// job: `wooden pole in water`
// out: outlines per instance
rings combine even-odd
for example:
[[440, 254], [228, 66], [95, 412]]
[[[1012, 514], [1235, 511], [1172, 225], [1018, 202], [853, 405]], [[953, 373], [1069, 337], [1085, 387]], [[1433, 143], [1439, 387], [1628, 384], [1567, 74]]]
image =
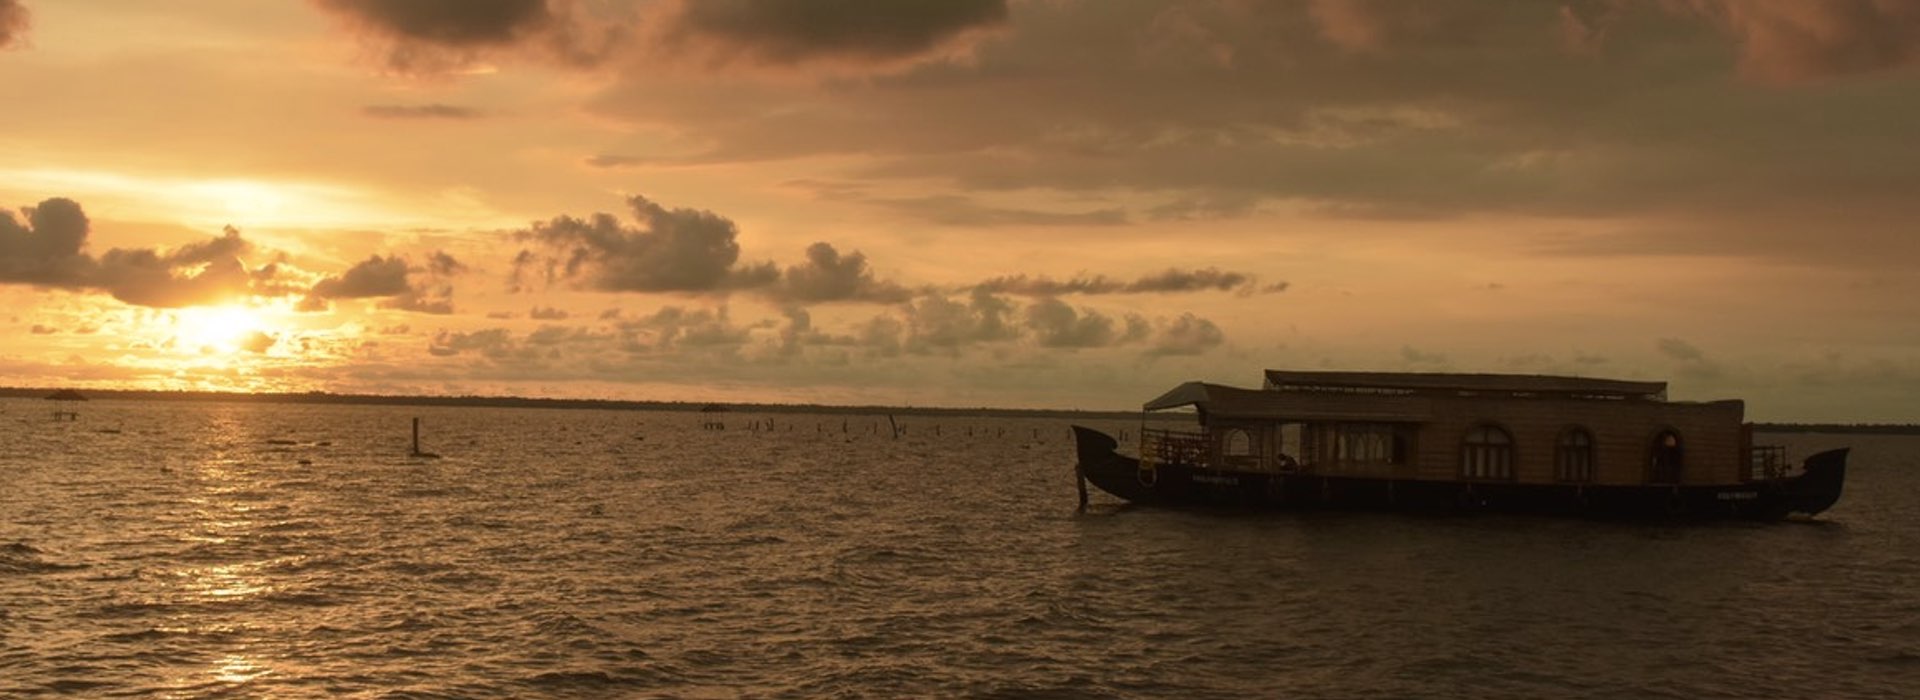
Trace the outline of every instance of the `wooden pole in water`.
[[421, 419], [415, 416], [412, 420], [412, 445], [411, 454], [417, 455], [421, 454], [419, 436]]
[[1075, 470], [1079, 501], [1079, 509], [1082, 513], [1087, 509], [1089, 500], [1086, 479], [1084, 473], [1084, 469], [1081, 464], [1076, 461]]

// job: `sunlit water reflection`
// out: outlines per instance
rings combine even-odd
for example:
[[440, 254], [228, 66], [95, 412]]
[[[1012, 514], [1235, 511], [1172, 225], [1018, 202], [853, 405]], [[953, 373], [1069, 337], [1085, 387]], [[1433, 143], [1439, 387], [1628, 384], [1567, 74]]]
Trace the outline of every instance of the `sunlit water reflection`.
[[[1786, 436], [1798, 452], [1851, 442], [1855, 464], [1846, 499], [1819, 524], [1674, 526], [1529, 519], [1216, 513], [1124, 508], [1106, 500], [1077, 515], [1063, 421], [903, 416], [907, 437], [887, 440], [885, 417], [167, 403], [90, 401], [77, 422], [52, 422], [40, 401], [0, 400], [0, 697], [143, 695], [157, 697], [710, 697], [926, 696], [1075, 697], [1895, 697], [1920, 686], [1920, 545], [1911, 525], [1920, 506], [1920, 438]], [[432, 460], [409, 458], [408, 420], [423, 416]]]

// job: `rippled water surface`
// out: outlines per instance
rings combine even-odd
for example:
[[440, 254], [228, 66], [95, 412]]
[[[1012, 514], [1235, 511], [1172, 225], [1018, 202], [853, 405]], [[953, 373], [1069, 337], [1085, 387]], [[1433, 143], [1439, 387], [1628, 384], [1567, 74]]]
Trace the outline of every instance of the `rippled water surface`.
[[[92, 401], [78, 422], [52, 422], [47, 401], [0, 400], [0, 697], [1089, 697], [1909, 697], [1920, 684], [1920, 437], [1774, 436], [1800, 453], [1846, 443], [1856, 447], [1846, 497], [1816, 523], [1686, 526], [1486, 517], [1189, 512], [1128, 508], [1100, 499], [1078, 514], [1064, 421], [901, 416], [907, 437], [888, 440], [885, 417]], [[418, 415], [437, 461], [408, 458], [409, 419]]]

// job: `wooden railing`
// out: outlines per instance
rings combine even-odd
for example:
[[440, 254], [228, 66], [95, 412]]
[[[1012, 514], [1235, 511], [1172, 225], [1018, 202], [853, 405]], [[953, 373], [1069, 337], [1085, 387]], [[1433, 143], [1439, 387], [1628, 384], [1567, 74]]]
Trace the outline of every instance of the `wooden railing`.
[[1758, 480], [1777, 479], [1784, 477], [1791, 468], [1784, 446], [1754, 446], [1749, 449], [1749, 480]]
[[1192, 466], [1208, 466], [1209, 436], [1204, 432], [1181, 431], [1157, 429], [1142, 429], [1140, 453], [1142, 459], [1159, 464], [1180, 464]]

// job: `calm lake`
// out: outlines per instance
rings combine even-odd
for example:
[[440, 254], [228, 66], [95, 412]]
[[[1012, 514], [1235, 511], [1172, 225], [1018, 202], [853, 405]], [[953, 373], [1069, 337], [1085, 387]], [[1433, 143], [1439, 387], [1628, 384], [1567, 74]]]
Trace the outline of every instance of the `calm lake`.
[[[1839, 505], [1811, 523], [1691, 525], [1490, 517], [1189, 512], [1123, 507], [1097, 493], [1089, 513], [1077, 513], [1067, 421], [900, 416], [908, 435], [889, 440], [886, 417], [100, 401], [74, 405], [79, 421], [54, 422], [50, 401], [0, 400], [0, 697], [1007, 697], [1883, 698], [1912, 695], [1920, 675], [1920, 437], [1774, 435], [1795, 454], [1853, 445], [1848, 488]], [[409, 459], [409, 420], [424, 419], [424, 446], [445, 459]], [[1095, 421], [1116, 433], [1130, 422]]]

